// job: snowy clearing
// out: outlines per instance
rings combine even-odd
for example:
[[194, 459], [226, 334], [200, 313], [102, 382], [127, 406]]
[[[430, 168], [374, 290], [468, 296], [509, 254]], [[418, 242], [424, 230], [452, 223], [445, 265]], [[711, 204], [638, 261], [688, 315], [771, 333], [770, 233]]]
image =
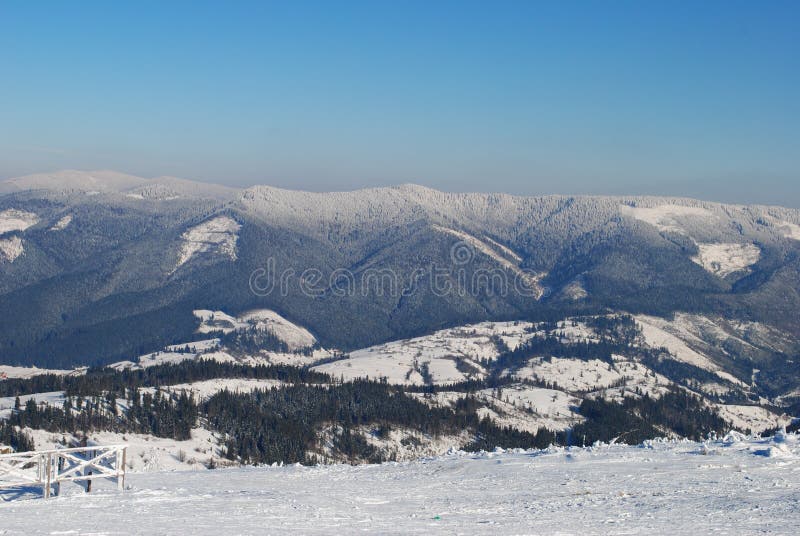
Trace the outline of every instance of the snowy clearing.
[[665, 348], [678, 360], [712, 372], [723, 379], [744, 387], [745, 384], [730, 374], [721, 370], [719, 366], [714, 363], [706, 356], [692, 349], [679, 337], [668, 331], [673, 329], [672, 322], [662, 318], [644, 315], [638, 315], [634, 317], [642, 330], [643, 337], [648, 345], [653, 348]]
[[200, 401], [204, 401], [220, 391], [226, 390], [233, 392], [248, 393], [257, 389], [267, 389], [287, 385], [279, 380], [261, 379], [233, 378], [217, 378], [219, 379], [206, 380], [197, 382], [171, 385], [164, 387], [164, 390], [176, 393], [184, 391], [193, 396]]
[[752, 244], [724, 243], [703, 243], [698, 245], [699, 253], [691, 258], [692, 261], [701, 266], [710, 273], [719, 277], [723, 278], [733, 273], [744, 270], [757, 263], [760, 258], [761, 252], [759, 248]]
[[238, 330], [253, 328], [270, 332], [286, 344], [290, 350], [296, 350], [311, 347], [317, 342], [316, 338], [306, 329], [289, 321], [274, 311], [267, 309], [261, 309], [249, 311], [237, 317], [228, 314], [222, 311], [214, 311], [201, 309], [193, 311], [194, 316], [198, 318], [201, 322], [197, 333], [211, 333], [217, 331], [227, 333]]
[[22, 231], [38, 223], [39, 219], [36, 214], [16, 209], [8, 209], [6, 210], [0, 211], [0, 235], [14, 231]]
[[10, 236], [12, 237], [0, 239], [0, 261], [4, 260], [8, 262], [12, 262], [18, 258], [24, 251], [24, 249], [21, 238], [17, 236]]
[[45, 374], [68, 375], [81, 374], [85, 372], [85, 368], [79, 368], [70, 370], [48, 369], [44, 369], [36, 367], [21, 367], [6, 365], [0, 365], [0, 378], [30, 378], [36, 376]]
[[72, 215], [68, 214], [69, 215], [64, 216], [57, 221], [54, 225], [49, 228], [50, 231], [60, 231], [66, 229], [69, 224], [71, 223], [72, 219]]
[[776, 225], [780, 230], [782, 235], [787, 238], [795, 240], [800, 240], [800, 225], [785, 221], [777, 221]]
[[663, 205], [651, 208], [637, 207], [633, 207], [626, 205], [621, 205], [620, 210], [621, 214], [628, 216], [653, 226], [663, 232], [673, 232], [685, 234], [683, 222], [686, 218], [701, 218], [709, 220], [715, 218], [711, 212], [703, 208], [679, 205]]
[[[65, 399], [65, 395], [63, 391], [40, 393], [19, 396], [22, 409], [29, 400], [33, 400], [37, 404], [45, 403], [52, 406], [61, 407]], [[4, 397], [0, 398], [0, 419], [7, 419], [11, 414], [15, 406], [16, 397]]]
[[0, 501], [3, 535], [72, 533], [181, 534], [373, 534], [701, 534], [716, 532], [728, 534], [797, 533], [800, 462], [797, 437], [793, 435], [771, 439], [748, 439], [732, 433], [726, 439], [704, 443], [653, 441], [637, 447], [617, 445], [580, 448], [469, 454], [461, 452], [419, 461], [366, 466], [269, 467], [138, 474], [129, 475], [127, 491], [117, 492], [113, 483], [97, 481], [93, 493], [87, 496], [75, 485], [65, 486], [63, 496], [47, 500]]
[[241, 227], [239, 223], [227, 216], [218, 216], [191, 228], [183, 233], [180, 253], [176, 269], [196, 255], [209, 252], [218, 254], [222, 256], [226, 256], [232, 260], [236, 260], [236, 246], [238, 238], [238, 232]]
[[483, 322], [483, 323], [442, 330], [426, 336], [395, 341], [351, 352], [349, 358], [318, 366], [314, 370], [327, 373], [336, 378], [343, 377], [348, 380], [367, 377], [375, 379], [385, 377], [391, 384], [424, 384], [423, 372], [426, 368], [432, 382], [442, 384], [462, 381], [471, 378], [481, 378], [485, 376], [485, 371], [478, 361], [496, 359], [500, 352], [492, 338], [497, 337], [512, 350], [532, 337], [534, 333], [528, 332], [534, 325], [527, 322]]

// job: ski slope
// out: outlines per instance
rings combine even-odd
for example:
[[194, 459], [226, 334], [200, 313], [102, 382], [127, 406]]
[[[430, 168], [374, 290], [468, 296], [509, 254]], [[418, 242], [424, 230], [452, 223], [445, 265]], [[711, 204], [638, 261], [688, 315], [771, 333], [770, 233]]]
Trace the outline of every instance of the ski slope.
[[799, 517], [797, 488], [800, 483], [800, 449], [795, 435], [766, 439], [748, 439], [733, 433], [724, 439], [703, 444], [690, 442], [651, 442], [638, 446], [607, 445], [584, 448], [470, 454], [459, 452], [420, 461], [366, 466], [269, 467], [133, 474], [128, 477], [129, 490], [117, 492], [111, 483], [95, 482], [95, 492], [86, 497], [77, 486], [65, 487], [63, 496], [46, 501], [40, 499], [0, 501], [0, 534], [248, 534], [709, 534], [795, 534]]

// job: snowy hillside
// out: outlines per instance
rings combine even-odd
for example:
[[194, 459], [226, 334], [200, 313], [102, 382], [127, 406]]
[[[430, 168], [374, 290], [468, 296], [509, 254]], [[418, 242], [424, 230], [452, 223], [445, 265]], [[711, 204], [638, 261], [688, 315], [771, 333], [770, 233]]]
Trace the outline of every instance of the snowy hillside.
[[96, 481], [93, 493], [87, 496], [77, 485], [65, 486], [63, 496], [46, 501], [37, 499], [0, 502], [3, 534], [173, 533], [216, 534], [356, 534], [598, 534], [794, 534], [797, 526], [797, 489], [800, 484], [800, 447], [797, 436], [791, 434], [762, 439], [732, 434], [722, 439], [703, 443], [650, 441], [638, 446], [600, 445], [594, 447], [467, 454], [456, 451], [444, 456], [407, 463], [389, 463], [371, 466], [263, 467], [208, 471], [162, 472], [129, 475], [125, 492], [117, 492], [112, 483]]
[[20, 210], [9, 209], [0, 212], [0, 235], [14, 231], [22, 231], [38, 223], [39, 219], [37, 215], [33, 213]]
[[444, 384], [462, 381], [470, 378], [484, 377], [486, 373], [479, 361], [495, 359], [501, 353], [493, 336], [512, 349], [532, 335], [525, 331], [533, 326], [526, 322], [487, 322], [478, 324], [438, 331], [431, 335], [407, 340], [396, 341], [351, 352], [348, 358], [315, 367], [316, 370], [347, 379], [386, 377], [390, 383], [421, 385], [427, 381]]
[[718, 244], [713, 243], [709, 244], [698, 244], [699, 253], [691, 259], [713, 274], [722, 277], [747, 269], [758, 261], [760, 257], [760, 251], [758, 247], [751, 244], [724, 243]]
[[227, 257], [231, 260], [236, 261], [236, 246], [241, 225], [230, 217], [220, 216], [204, 222], [185, 231], [181, 237], [182, 242], [176, 269], [187, 262], [196, 255], [207, 253], [215, 254], [220, 256]]
[[[322, 346], [349, 351], [422, 335], [442, 327], [512, 319], [531, 319], [553, 310], [566, 317], [603, 311], [632, 311], [661, 316], [690, 311], [757, 322], [800, 337], [797, 259], [800, 211], [778, 207], [733, 205], [678, 198], [589, 196], [516, 196], [499, 193], [453, 193], [412, 185], [327, 193], [294, 191], [264, 186], [236, 189], [167, 177], [148, 179], [107, 171], [65, 171], [10, 179], [0, 184], [0, 306], [11, 309], [18, 298], [29, 305], [1, 321], [0, 342], [6, 361], [58, 368], [74, 364], [108, 363], [155, 351], [193, 334], [188, 317], [195, 308], [241, 312], [260, 307], [277, 309], [312, 333]], [[278, 297], [274, 285], [263, 303], [255, 303], [250, 278], [272, 262], [276, 273], [287, 275]], [[797, 374], [756, 364], [763, 377], [779, 376], [779, 389]], [[336, 274], [353, 274], [355, 293], [335, 288]], [[317, 275], [313, 300], [300, 275], [311, 269]], [[414, 295], [398, 299], [393, 294], [414, 287]], [[376, 273], [391, 276], [391, 288], [383, 289], [385, 280]]]
[[[541, 428], [562, 431], [583, 420], [577, 409], [585, 398], [621, 402], [626, 398], [647, 395], [656, 399], [678, 386], [708, 399], [706, 404], [739, 430], [762, 431], [791, 423], [791, 418], [774, 407], [781, 400], [749, 399], [752, 386], [725, 371], [719, 363], [718, 341], [736, 341], [757, 351], [758, 334], [776, 336], [755, 323], [730, 325], [722, 321], [696, 315], [679, 315], [673, 321], [641, 315], [632, 319], [640, 335], [622, 355], [612, 355], [610, 359], [588, 358], [569, 354], [558, 357], [533, 352], [513, 366], [496, 364], [537, 338], [558, 336], [559, 344], [581, 348], [581, 344], [601, 344], [608, 335], [591, 323], [604, 322], [603, 317], [564, 320], [551, 325], [527, 322], [487, 322], [438, 331], [428, 336], [396, 341], [343, 354], [319, 348], [310, 351], [317, 341], [309, 331], [264, 308], [233, 316], [222, 311], [194, 310], [199, 323], [198, 334], [237, 334], [253, 329], [270, 333], [285, 345], [286, 351], [258, 350], [250, 352], [227, 347], [218, 337], [167, 346], [160, 351], [110, 365], [113, 370], [138, 369], [201, 360], [249, 366], [275, 364], [306, 367], [347, 382], [367, 378], [404, 386], [442, 386], [435, 395], [420, 398], [433, 407], [449, 408], [471, 394], [465, 391], [448, 391], [450, 385], [466, 381], [483, 382], [494, 374], [503, 382], [502, 389], [484, 388], [472, 393], [479, 406], [479, 414], [488, 416], [502, 425], [534, 433]], [[190, 391], [200, 401], [223, 389], [245, 392], [274, 385], [268, 381], [251, 382], [234, 379], [222, 379], [204, 382], [179, 384], [164, 387], [170, 392]], [[676, 376], [657, 362], [645, 362], [636, 357], [638, 350], [664, 352], [668, 360], [693, 366], [709, 376], [704, 379]], [[28, 377], [48, 373], [63, 374], [69, 371], [4, 367], [8, 377]], [[13, 406], [13, 398], [6, 399], [4, 406], [7, 411]], [[362, 431], [368, 440], [371, 436], [370, 429]], [[48, 402], [54, 393], [43, 393]], [[81, 375], [85, 369], [73, 371]]]
[[13, 262], [24, 253], [24, 248], [22, 239], [17, 236], [13, 236], [6, 238], [0, 238], [0, 261]]

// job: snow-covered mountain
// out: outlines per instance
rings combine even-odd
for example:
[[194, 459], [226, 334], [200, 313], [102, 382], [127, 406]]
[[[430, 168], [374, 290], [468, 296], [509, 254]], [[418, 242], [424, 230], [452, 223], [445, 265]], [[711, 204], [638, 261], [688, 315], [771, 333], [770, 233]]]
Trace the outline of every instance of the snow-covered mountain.
[[[271, 309], [311, 333], [320, 346], [350, 353], [349, 366], [333, 362], [326, 366], [338, 374], [369, 370], [381, 355], [397, 355], [394, 374], [419, 380], [411, 355], [396, 349], [396, 341], [425, 337], [440, 330], [490, 322], [537, 322], [611, 313], [633, 313], [650, 332], [663, 322], [692, 331], [707, 354], [714, 355], [714, 374], [728, 373], [740, 382], [754, 380], [773, 396], [784, 396], [799, 388], [795, 366], [800, 328], [800, 211], [777, 207], [730, 205], [679, 198], [550, 196], [520, 197], [503, 194], [446, 193], [414, 185], [330, 193], [301, 192], [261, 186], [238, 190], [171, 178], [146, 179], [118, 173], [66, 171], [11, 179], [0, 184], [0, 304], [0, 353], [3, 363], [58, 367], [123, 361], [199, 338], [194, 310], [224, 311], [235, 318], [251, 310]], [[455, 379], [481, 374], [480, 362], [431, 362], [429, 373]], [[692, 319], [708, 319], [717, 329]]]

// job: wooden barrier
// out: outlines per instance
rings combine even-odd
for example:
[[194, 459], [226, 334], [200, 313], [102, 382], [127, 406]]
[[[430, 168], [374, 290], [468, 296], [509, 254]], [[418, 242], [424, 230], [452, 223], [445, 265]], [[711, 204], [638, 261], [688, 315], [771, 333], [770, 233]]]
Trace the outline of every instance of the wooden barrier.
[[90, 492], [92, 479], [101, 478], [115, 479], [119, 490], [124, 489], [126, 467], [127, 445], [113, 445], [109, 446], [94, 446], [5, 454], [0, 455], [0, 489], [24, 487], [41, 487], [44, 498], [50, 498], [53, 485], [59, 495], [62, 482], [75, 482], [82, 481], [87, 483], [86, 490]]

